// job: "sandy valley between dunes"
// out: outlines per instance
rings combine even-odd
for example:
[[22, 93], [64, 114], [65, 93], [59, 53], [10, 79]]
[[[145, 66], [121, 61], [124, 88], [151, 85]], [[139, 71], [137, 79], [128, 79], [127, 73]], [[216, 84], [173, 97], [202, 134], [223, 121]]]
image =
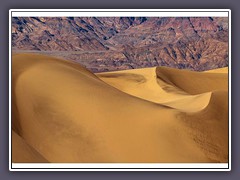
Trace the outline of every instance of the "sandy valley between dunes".
[[203, 72], [195, 72], [164, 67], [158, 67], [102, 73], [94, 74], [78, 64], [46, 56], [34, 54], [15, 54], [12, 58], [12, 162], [77, 162], [81, 163], [88, 162], [134, 162], [138, 163], [159, 162], [228, 162], [228, 73], [227, 68]]

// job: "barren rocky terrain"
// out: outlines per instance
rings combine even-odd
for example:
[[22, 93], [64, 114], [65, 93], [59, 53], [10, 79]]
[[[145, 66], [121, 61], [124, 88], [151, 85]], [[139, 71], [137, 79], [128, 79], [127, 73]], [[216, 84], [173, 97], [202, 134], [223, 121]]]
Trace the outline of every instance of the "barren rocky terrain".
[[51, 55], [78, 62], [94, 72], [100, 72], [158, 66], [163, 66], [200, 71], [224, 67], [228, 66], [228, 19], [221, 17], [190, 17], [192, 18], [183, 17], [101, 17], [12, 17], [12, 42], [13, 52], [24, 52], [41, 53]]

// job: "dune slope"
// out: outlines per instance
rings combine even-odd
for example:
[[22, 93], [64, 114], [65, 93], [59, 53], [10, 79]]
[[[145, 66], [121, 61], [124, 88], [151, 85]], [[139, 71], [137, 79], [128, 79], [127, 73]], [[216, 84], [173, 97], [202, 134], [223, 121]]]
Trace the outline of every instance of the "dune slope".
[[[217, 162], [222, 161], [227, 161], [228, 157], [228, 73], [228, 69], [224, 68], [203, 72], [195, 72], [162, 67], [155, 68], [149, 68], [103, 73], [99, 73], [97, 74], [99, 78], [124, 92], [143, 99], [153, 102], [171, 107], [180, 111], [179, 117], [184, 124], [185, 129], [205, 153], [209, 157]], [[139, 77], [138, 79], [132, 77]]]
[[211, 91], [220, 90], [228, 90], [228, 77], [226, 73], [201, 73], [189, 71], [186, 71], [175, 69], [163, 67], [157, 67], [156, 71], [157, 77], [164, 81], [185, 91], [190, 94], [197, 94]]
[[14, 162], [25, 163], [45, 163], [49, 162], [33, 148], [26, 143], [26, 141], [13, 131], [12, 134], [12, 157], [14, 161]]
[[[121, 82], [114, 81], [115, 85], [103, 81], [80, 65], [51, 57], [33, 54], [18, 54], [13, 56], [12, 69], [12, 131], [22, 138], [43, 157], [49, 162], [172, 162], [227, 162], [227, 138], [222, 138], [226, 135], [227, 120], [224, 116], [220, 124], [218, 123], [220, 116], [212, 112], [211, 108], [212, 91], [197, 95], [200, 98], [192, 97], [206, 102], [188, 111], [181, 105], [170, 105], [152, 101], [147, 98], [137, 97], [133, 94], [124, 92], [121, 88], [117, 89], [116, 87], [123, 86], [122, 79], [118, 78]], [[126, 73], [123, 77], [130, 84], [139, 84], [149, 81], [145, 74], [133, 76]], [[172, 101], [176, 96], [178, 101], [183, 98], [191, 98], [185, 88], [173, 86], [177, 89], [174, 95], [170, 94]], [[145, 90], [153, 89], [148, 94], [152, 94], [156, 97], [160, 96], [154, 90], [167, 94], [157, 81], [153, 87], [146, 85]], [[205, 120], [207, 130], [194, 122], [200, 112]], [[202, 132], [209, 137], [208, 141], [201, 136]], [[19, 145], [12, 147], [19, 151], [23, 148]], [[211, 151], [211, 146], [215, 145], [215, 151]], [[13, 157], [13, 162], [19, 162], [17, 158]], [[135, 90], [144, 95], [148, 93]], [[216, 135], [220, 140], [215, 143]], [[213, 119], [215, 123], [211, 123], [209, 117]], [[217, 131], [211, 131], [214, 127]], [[200, 140], [196, 141], [197, 136]], [[168, 100], [163, 98], [164, 102]], [[215, 105], [213, 102], [213, 110]]]
[[205, 108], [208, 104], [212, 91], [219, 90], [223, 90], [227, 91], [228, 87], [228, 78], [227, 74], [223, 74], [215, 73], [214, 74], [194, 72], [190, 71], [173, 69], [164, 67], [158, 67], [156, 68], [146, 68], [133, 70], [129, 70], [114, 72], [102, 73], [98, 73], [97, 76], [104, 81], [109, 84], [124, 92], [143, 99], [153, 102], [166, 105], [186, 112], [196, 112], [201, 110]]

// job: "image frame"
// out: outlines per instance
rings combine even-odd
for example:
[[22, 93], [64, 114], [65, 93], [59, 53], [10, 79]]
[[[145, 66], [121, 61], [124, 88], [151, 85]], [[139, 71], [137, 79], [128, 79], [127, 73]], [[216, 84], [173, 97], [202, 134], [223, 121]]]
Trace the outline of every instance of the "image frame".
[[[200, 9], [169, 9], [171, 10], [163, 9], [149, 9], [151, 10], [143, 9], [136, 9], [132, 10], [128, 9], [76, 9], [78, 10], [70, 9], [58, 9], [31, 9], [10, 9], [9, 12], [9, 63], [9, 124], [9, 170], [12, 171], [230, 171], [231, 169], [231, 10], [227, 9]], [[229, 68], [228, 77], [228, 103], [229, 107], [228, 111], [229, 115], [228, 117], [229, 121], [229, 134], [228, 132], [229, 139], [228, 143], [229, 143], [228, 149], [229, 154], [227, 166], [221, 167], [216, 168], [219, 164], [215, 167], [199, 167], [199, 163], [176, 163], [181, 165], [183, 167], [170, 167], [173, 163], [164, 163], [166, 167], [158, 168], [154, 168], [152, 167], [148, 168], [144, 168], [141, 166], [137, 168], [132, 168], [126, 167], [116, 168], [118, 166], [122, 166], [122, 163], [114, 163], [116, 167], [108, 168], [98, 168], [93, 165], [95, 167], [89, 168], [80, 168], [78, 164], [74, 163], [75, 164], [68, 163], [45, 163], [47, 164], [46, 168], [44, 163], [39, 163], [33, 164], [29, 163], [12, 163], [12, 159], [11, 154], [12, 154], [11, 139], [12, 135], [11, 134], [11, 89], [11, 77], [12, 69], [11, 64], [12, 60], [11, 31], [11, 18], [13, 17], [13, 13], [17, 13], [18, 12], [22, 13], [26, 12], [31, 13], [38, 12], [36, 11], [47, 12], [63, 12], [65, 13], [69, 11], [78, 13], [87, 12], [115, 12], [117, 11], [124, 12], [128, 11], [133, 12], [179, 12], [214, 12], [228, 12], [229, 40], [229, 44], [228, 48], [229, 56], [229, 61], [228, 70]], [[113, 163], [102, 163], [107, 164], [113, 165]], [[131, 163], [137, 166], [138, 163]], [[82, 163], [80, 164], [86, 165], [86, 163]], [[66, 15], [60, 14], [64, 17]], [[68, 168], [69, 164], [72, 166]], [[216, 163], [210, 163], [213, 165]], [[67, 168], [63, 168], [64, 165]], [[16, 166], [15, 164], [20, 164]], [[193, 168], [188, 168], [191, 166]], [[99, 163], [96, 164], [99, 165]]]

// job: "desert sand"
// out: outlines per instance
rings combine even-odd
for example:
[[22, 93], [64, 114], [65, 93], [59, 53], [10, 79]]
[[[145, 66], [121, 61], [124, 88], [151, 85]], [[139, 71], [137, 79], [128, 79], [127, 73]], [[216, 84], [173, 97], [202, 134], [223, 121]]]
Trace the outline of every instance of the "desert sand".
[[120, 71], [94, 74], [78, 64], [52, 57], [34, 54], [15, 54], [12, 58], [12, 162], [76, 162], [80, 163], [91, 162], [102, 162], [115, 163], [119, 162], [130, 163], [148, 163], [152, 162], [167, 163], [178, 163], [187, 162], [191, 163], [208, 162], [228, 162], [228, 74], [226, 68], [214, 71], [200, 72], [194, 72], [163, 67], [159, 67]]

